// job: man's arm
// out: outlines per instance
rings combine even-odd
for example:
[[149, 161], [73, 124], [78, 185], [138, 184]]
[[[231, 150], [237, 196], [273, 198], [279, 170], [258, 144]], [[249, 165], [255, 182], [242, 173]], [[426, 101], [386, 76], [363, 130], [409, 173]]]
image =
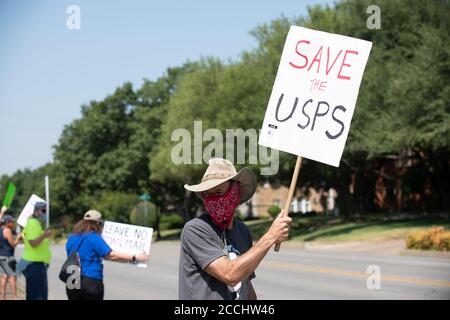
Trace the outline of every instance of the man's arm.
[[29, 240], [30, 245], [34, 248], [35, 248], [40, 245], [45, 238], [50, 237], [51, 233], [51, 230], [45, 230], [40, 236], [35, 239], [31, 240]]
[[207, 273], [224, 283], [230, 286], [234, 286], [247, 277], [254, 271], [272, 246], [276, 243], [284, 241], [288, 239], [289, 225], [292, 220], [290, 217], [282, 217], [282, 212], [275, 220], [267, 233], [263, 235], [257, 243], [244, 254], [231, 261], [227, 256], [223, 256], [210, 263], [205, 269]]

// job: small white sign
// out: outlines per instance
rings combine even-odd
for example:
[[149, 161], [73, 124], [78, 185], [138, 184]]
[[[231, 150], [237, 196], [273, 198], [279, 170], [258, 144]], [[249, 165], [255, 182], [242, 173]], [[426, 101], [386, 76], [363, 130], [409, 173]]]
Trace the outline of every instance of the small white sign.
[[17, 220], [17, 224], [23, 227], [25, 227], [28, 219], [33, 213], [34, 211], [34, 207], [37, 202], [46, 202], [45, 200], [41, 198], [34, 194], [29, 198], [29, 199], [19, 216]]
[[287, 37], [270, 99], [267, 108], [259, 140], [259, 144], [338, 167], [349, 131], [361, 81], [372, 43], [364, 40], [318, 31], [292, 25]]
[[[153, 228], [139, 226], [108, 221], [105, 221], [103, 229], [102, 236], [106, 243], [115, 251], [132, 255], [144, 252], [148, 255], [150, 254], [151, 241], [152, 241]], [[148, 264], [144, 263], [140, 263], [136, 266], [146, 268]]]

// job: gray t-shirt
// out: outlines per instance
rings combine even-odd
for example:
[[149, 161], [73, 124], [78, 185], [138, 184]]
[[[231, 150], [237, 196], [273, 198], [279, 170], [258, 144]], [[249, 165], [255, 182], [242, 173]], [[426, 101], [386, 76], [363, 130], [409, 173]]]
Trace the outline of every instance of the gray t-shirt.
[[179, 300], [218, 300], [249, 299], [249, 292], [250, 280], [256, 276], [252, 273], [249, 278], [242, 280], [240, 288], [237, 292], [232, 292], [226, 284], [211, 276], [204, 270], [210, 263], [223, 256], [227, 256], [227, 251], [232, 251], [239, 255], [244, 254], [252, 245], [252, 240], [250, 231], [246, 225], [234, 218], [233, 229], [222, 231], [212, 222], [207, 214], [203, 215], [188, 222], [184, 227], [181, 236], [181, 247], [179, 267]]

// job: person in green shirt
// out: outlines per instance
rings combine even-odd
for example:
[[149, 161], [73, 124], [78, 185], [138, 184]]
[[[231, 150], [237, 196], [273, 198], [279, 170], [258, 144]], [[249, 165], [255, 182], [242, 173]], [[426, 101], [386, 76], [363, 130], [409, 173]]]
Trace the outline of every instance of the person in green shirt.
[[28, 218], [26, 225], [23, 231], [24, 239], [24, 250], [22, 258], [25, 265], [23, 272], [26, 279], [26, 300], [48, 300], [48, 287], [47, 270], [51, 257], [49, 238], [52, 235], [50, 230], [43, 230], [40, 220], [45, 220], [46, 214], [46, 202], [37, 202], [35, 205], [33, 215]]

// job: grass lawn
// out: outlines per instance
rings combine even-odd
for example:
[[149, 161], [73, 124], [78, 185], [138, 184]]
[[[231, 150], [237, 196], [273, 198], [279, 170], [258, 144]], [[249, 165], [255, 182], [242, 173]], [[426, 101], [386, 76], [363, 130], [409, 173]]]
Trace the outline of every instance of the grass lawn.
[[[408, 233], [422, 229], [427, 229], [435, 225], [438, 225], [450, 229], [450, 219], [422, 219], [391, 221], [378, 221], [370, 217], [366, 221], [350, 222], [345, 222], [340, 219], [327, 219], [320, 217], [293, 217], [293, 221], [290, 233], [290, 240], [301, 241], [335, 242], [356, 241], [380, 241], [400, 239], [404, 239]], [[255, 239], [259, 239], [268, 229], [271, 224], [271, 220], [255, 220], [247, 223]]]
[[[179, 237], [180, 239], [182, 229], [172, 229], [170, 230], [161, 230], [161, 240], [179, 240]], [[155, 230], [153, 233], [153, 241], [155, 241], [157, 236], [157, 232]]]

